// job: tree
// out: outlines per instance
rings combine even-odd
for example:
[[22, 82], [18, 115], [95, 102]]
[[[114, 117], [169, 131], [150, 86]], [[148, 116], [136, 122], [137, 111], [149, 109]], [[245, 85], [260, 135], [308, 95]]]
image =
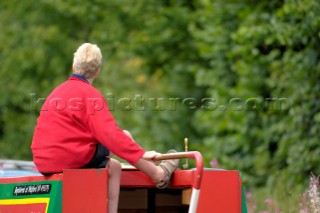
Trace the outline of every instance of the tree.
[[143, 147], [163, 152], [172, 148], [183, 151], [183, 137], [190, 138], [190, 148], [202, 152], [207, 167], [212, 158], [216, 158], [223, 168], [241, 170], [245, 183], [251, 186], [272, 185], [277, 179], [292, 185], [307, 183], [309, 172], [319, 173], [319, 149], [318, 145], [320, 116], [319, 91], [319, 53], [320, 5], [316, 0], [261, 1], [211, 0], [141, 0], [137, 1], [125, 0], [93, 1], [87, 2], [59, 0], [55, 1], [1, 2], [0, 24], [5, 27], [1, 30], [0, 37], [4, 42], [0, 44], [1, 81], [0, 112], [0, 157], [31, 159], [30, 144], [37, 116], [43, 100], [53, 88], [66, 79], [71, 71], [73, 51], [83, 42], [97, 43], [101, 48], [104, 56], [101, 77], [94, 82], [105, 96], [120, 127], [131, 130], [135, 138]]

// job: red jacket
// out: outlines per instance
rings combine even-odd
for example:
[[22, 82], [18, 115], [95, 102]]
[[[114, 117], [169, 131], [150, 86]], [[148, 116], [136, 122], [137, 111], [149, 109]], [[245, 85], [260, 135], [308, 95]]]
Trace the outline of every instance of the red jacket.
[[57, 87], [48, 97], [42, 107], [35, 129], [31, 147], [34, 161], [39, 171], [43, 173], [55, 173], [62, 172], [63, 169], [74, 168], [80, 168], [87, 164], [92, 158], [94, 154], [96, 145], [100, 142], [114, 154], [128, 161], [129, 163], [134, 164], [140, 159], [145, 152], [142, 148], [126, 135], [123, 132], [117, 125], [113, 117], [109, 111], [105, 99], [100, 92], [85, 80], [75, 76], [71, 76], [68, 80]]

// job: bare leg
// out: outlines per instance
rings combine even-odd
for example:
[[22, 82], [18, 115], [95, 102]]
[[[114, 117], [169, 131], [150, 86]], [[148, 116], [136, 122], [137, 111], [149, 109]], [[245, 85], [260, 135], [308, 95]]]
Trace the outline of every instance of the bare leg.
[[[149, 161], [142, 158], [140, 158], [140, 159], [134, 166], [138, 169], [143, 172], [147, 175], [152, 178], [154, 182], [158, 182], [160, 180], [164, 177], [164, 173], [163, 169], [157, 166], [153, 163]], [[124, 133], [132, 139], [134, 140], [130, 132], [126, 130], [123, 130]]]
[[108, 213], [117, 213], [118, 211], [118, 205], [120, 190], [120, 185], [121, 169], [121, 165], [117, 160], [110, 158], [110, 160], [106, 168], [108, 168], [109, 179], [108, 180], [108, 197], [109, 201], [108, 206]]
[[[164, 185], [165, 179], [163, 178], [170, 178], [167, 169], [167, 174], [162, 167], [158, 166], [157, 167], [154, 163], [143, 158], [140, 158], [136, 164], [134, 164], [135, 167], [150, 177], [156, 184], [156, 185], [158, 188], [163, 187], [167, 187], [167, 184]], [[123, 131], [126, 135], [132, 139], [134, 139], [133, 138], [130, 132], [126, 130], [123, 130]], [[171, 165], [171, 169], [175, 168], [179, 165], [176, 165], [179, 161], [175, 162], [174, 161]], [[175, 150], [171, 150], [169, 151], [173, 151]]]
[[157, 182], [161, 180], [164, 176], [165, 175], [164, 171], [161, 167], [157, 166], [153, 163], [149, 161], [142, 158], [140, 158], [136, 164], [134, 166], [138, 169], [143, 172], [150, 177], [155, 182]]

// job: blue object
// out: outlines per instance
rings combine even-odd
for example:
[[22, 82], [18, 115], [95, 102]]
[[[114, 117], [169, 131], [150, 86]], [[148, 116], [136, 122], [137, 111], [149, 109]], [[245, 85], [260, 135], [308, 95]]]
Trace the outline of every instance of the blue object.
[[41, 176], [42, 174], [36, 171], [25, 170], [21, 170], [5, 169], [0, 169], [0, 178], [7, 177], [14, 177], [31, 176], [39, 176], [37, 175]]

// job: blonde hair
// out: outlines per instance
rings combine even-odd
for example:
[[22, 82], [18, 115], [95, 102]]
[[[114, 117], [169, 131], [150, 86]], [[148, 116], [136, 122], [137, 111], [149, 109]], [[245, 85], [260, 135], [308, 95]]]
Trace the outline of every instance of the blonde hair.
[[101, 67], [102, 55], [100, 49], [97, 45], [89, 43], [83, 43], [77, 50], [74, 54], [73, 63], [73, 73], [76, 74], [80, 75], [88, 79], [90, 79], [94, 77], [94, 76], [100, 68]]

